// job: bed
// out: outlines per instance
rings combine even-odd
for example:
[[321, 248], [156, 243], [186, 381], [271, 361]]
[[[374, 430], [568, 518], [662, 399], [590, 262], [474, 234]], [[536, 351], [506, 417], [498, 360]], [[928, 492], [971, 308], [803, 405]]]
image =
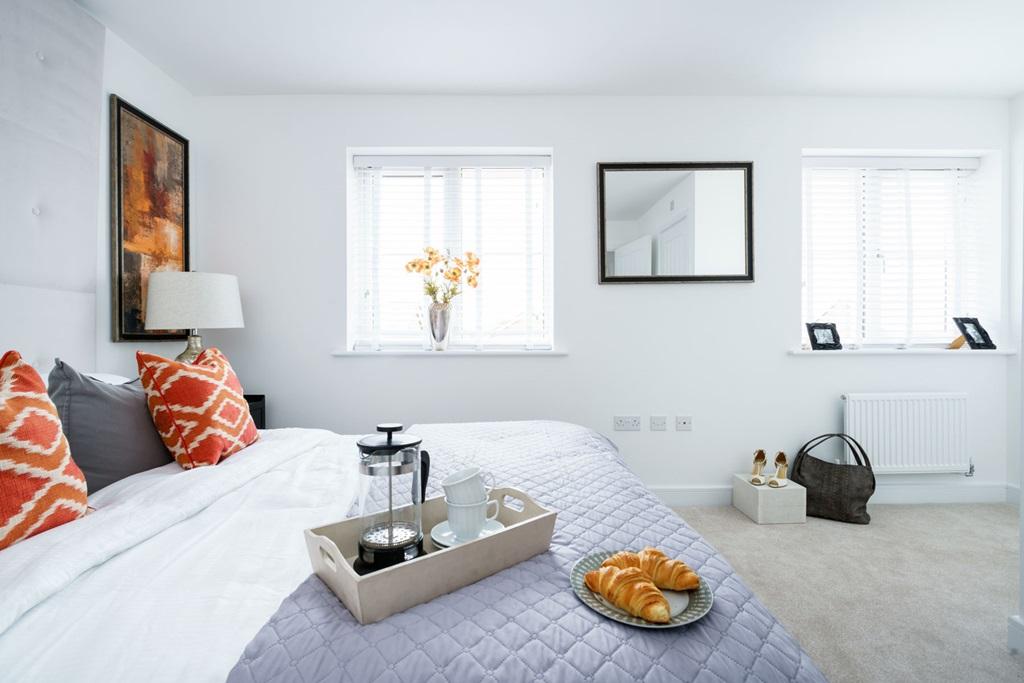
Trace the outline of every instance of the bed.
[[[517, 486], [560, 513], [550, 551], [465, 588], [372, 625], [360, 626], [311, 571], [300, 530], [351, 515], [356, 491], [355, 438], [318, 430], [270, 430], [253, 446], [215, 467], [182, 471], [175, 463], [130, 477], [89, 497], [93, 513], [0, 552], [0, 659], [5, 680], [148, 681], [465, 681], [572, 680], [824, 681], [803, 650], [745, 586], [721, 556], [652, 495], [625, 466], [613, 445], [591, 430], [555, 421], [415, 426], [434, 464], [428, 496], [438, 494], [443, 473], [470, 462], [493, 470], [499, 482]], [[710, 583], [716, 595], [712, 612], [695, 625], [655, 633], [607, 621], [580, 603], [569, 588], [568, 571], [579, 556], [600, 549], [636, 548], [651, 543], [685, 559]]]

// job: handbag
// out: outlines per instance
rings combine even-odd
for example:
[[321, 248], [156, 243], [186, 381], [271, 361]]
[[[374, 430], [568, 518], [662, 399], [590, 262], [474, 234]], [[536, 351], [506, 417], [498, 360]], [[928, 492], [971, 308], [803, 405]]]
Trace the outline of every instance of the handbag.
[[[868, 457], [862, 446], [851, 436], [837, 433], [820, 435], [809, 441], [801, 447], [792, 466], [790, 479], [806, 488], [806, 511], [808, 515], [850, 523], [869, 524], [870, 518], [866, 506], [876, 487], [875, 477]], [[839, 464], [825, 461], [810, 455], [810, 451], [835, 437], [842, 439], [851, 450], [856, 464]]]

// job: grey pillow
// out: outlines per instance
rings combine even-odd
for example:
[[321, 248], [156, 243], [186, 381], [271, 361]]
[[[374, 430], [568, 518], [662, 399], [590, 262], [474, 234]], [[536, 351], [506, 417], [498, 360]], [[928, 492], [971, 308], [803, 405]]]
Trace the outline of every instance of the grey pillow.
[[89, 493], [93, 493], [125, 477], [172, 462], [173, 458], [159, 437], [149, 412], [144, 391], [138, 378], [128, 384], [112, 385], [78, 372], [68, 364], [56, 358], [55, 365], [49, 376], [48, 392], [56, 407], [69, 443], [72, 458], [84, 473]]

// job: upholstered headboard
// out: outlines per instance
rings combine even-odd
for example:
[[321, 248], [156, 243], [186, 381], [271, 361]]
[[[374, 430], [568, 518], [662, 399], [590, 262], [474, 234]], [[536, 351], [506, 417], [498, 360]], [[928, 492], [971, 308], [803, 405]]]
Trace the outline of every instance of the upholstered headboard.
[[104, 41], [104, 28], [70, 0], [5, 0], [0, 3], [0, 148], [3, 158], [0, 168], [0, 352], [16, 347], [29, 362], [48, 368], [56, 354], [82, 368], [93, 368], [96, 356], [96, 301], [99, 181], [99, 143]]

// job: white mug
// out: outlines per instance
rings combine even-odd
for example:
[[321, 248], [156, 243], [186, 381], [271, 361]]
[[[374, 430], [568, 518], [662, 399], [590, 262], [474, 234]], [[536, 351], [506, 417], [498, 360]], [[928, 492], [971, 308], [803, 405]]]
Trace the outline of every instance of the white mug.
[[[484, 500], [477, 503], [465, 505], [451, 503], [446, 497], [446, 502], [448, 506], [448, 519], [449, 525], [456, 538], [461, 541], [472, 540], [480, 536], [486, 521], [494, 519], [498, 516], [500, 505], [497, 500]], [[493, 513], [487, 512], [492, 504], [494, 506]]]
[[483, 471], [478, 467], [468, 467], [451, 474], [442, 481], [442, 485], [445, 491], [446, 499], [452, 503], [459, 505], [476, 504], [486, 500], [487, 496], [493, 488], [493, 477], [490, 473]]

